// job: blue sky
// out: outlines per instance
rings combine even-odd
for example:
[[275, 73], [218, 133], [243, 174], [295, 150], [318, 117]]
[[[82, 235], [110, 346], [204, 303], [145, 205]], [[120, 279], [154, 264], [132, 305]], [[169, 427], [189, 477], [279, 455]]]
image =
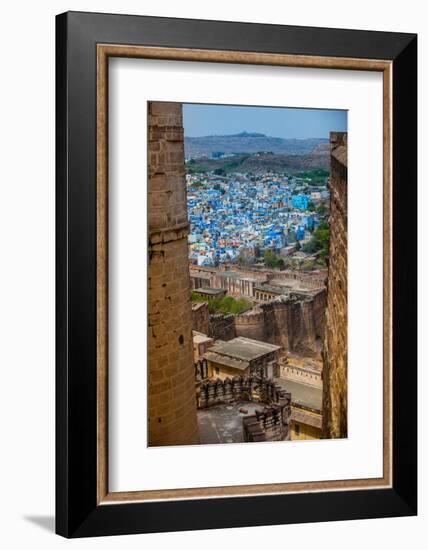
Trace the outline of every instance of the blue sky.
[[262, 133], [272, 137], [291, 138], [329, 138], [329, 131], [347, 131], [347, 112], [342, 110], [304, 109], [275, 107], [256, 107], [192, 104], [183, 104], [183, 119], [185, 136], [191, 137], [213, 135], [222, 135], [235, 134], [244, 131]]

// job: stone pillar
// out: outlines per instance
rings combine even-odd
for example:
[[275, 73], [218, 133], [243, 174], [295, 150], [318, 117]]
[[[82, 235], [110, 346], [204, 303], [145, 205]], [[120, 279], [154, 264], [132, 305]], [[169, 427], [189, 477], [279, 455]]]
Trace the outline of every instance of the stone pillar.
[[149, 352], [149, 446], [199, 443], [196, 410], [196, 398], [193, 361], [192, 318], [190, 299], [190, 280], [188, 262], [188, 226], [184, 158], [182, 104], [154, 102], [149, 104], [148, 119], [149, 142], [148, 191], [149, 251], [148, 266], [149, 312], [148, 344]]
[[342, 438], [347, 437], [347, 309], [347, 133], [332, 132], [330, 136], [331, 148], [330, 203], [330, 219], [329, 270], [327, 293], [326, 325], [323, 358], [323, 438]]

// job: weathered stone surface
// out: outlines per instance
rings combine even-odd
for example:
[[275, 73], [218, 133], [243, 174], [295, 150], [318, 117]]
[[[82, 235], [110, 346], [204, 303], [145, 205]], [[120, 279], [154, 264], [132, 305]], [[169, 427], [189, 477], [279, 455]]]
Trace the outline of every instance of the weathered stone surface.
[[183, 132], [182, 124], [181, 103], [149, 103], [149, 177], [148, 192], [149, 234], [149, 322], [148, 337], [149, 359], [148, 401], [149, 405], [149, 445], [180, 445], [198, 443], [199, 439], [196, 411], [194, 366], [193, 361], [192, 320], [188, 263], [187, 235], [188, 231], [186, 191], [184, 175]]
[[[199, 410], [198, 415], [204, 443], [258, 442], [263, 441], [281, 441], [290, 439], [291, 403], [291, 394], [280, 386], [272, 379], [264, 379], [254, 376], [248, 377], [236, 376], [232, 379], [219, 380], [210, 379], [201, 384], [199, 393], [198, 406]], [[253, 403], [259, 403], [261, 408], [254, 408]], [[208, 409], [213, 414], [203, 412]], [[248, 416], [249, 408], [251, 412]]]
[[213, 338], [226, 341], [230, 340], [236, 337], [235, 324], [235, 316], [231, 314], [226, 315], [220, 314], [213, 314], [209, 316], [209, 322], [208, 335]]
[[347, 280], [347, 133], [330, 133], [331, 149], [330, 207], [329, 273], [327, 295], [326, 327], [323, 357], [323, 438], [343, 438], [347, 436]]
[[234, 317], [236, 336], [242, 336], [279, 345], [285, 350], [316, 351], [317, 347], [317, 339], [321, 338], [324, 333], [324, 322], [326, 299], [326, 292], [323, 288], [307, 296], [296, 292], [269, 302], [260, 304], [256, 307], [240, 315]]
[[193, 330], [204, 334], [208, 335], [209, 331], [209, 317], [208, 302], [196, 302], [192, 304], [192, 322]]

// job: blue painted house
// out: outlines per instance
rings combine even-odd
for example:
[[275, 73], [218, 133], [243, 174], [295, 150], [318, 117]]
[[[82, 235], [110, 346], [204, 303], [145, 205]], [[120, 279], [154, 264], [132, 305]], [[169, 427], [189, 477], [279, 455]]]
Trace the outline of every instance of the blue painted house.
[[292, 204], [294, 208], [302, 210], [306, 210], [308, 206], [309, 202], [309, 198], [307, 195], [301, 194], [300, 195], [296, 195], [292, 197]]

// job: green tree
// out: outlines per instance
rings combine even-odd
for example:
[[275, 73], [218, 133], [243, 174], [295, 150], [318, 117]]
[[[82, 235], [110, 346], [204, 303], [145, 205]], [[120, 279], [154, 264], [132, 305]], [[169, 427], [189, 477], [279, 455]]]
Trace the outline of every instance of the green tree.
[[231, 296], [224, 296], [220, 301], [218, 306], [220, 311], [225, 314], [226, 314], [230, 313], [232, 308], [233, 308], [235, 301], [235, 299]]
[[234, 302], [231, 306], [230, 312], [235, 314], [239, 314], [251, 308], [252, 304], [247, 300], [243, 298], [238, 299], [234, 301]]
[[319, 216], [323, 216], [328, 213], [328, 209], [325, 203], [321, 203], [316, 207], [316, 211]]
[[208, 309], [210, 314], [220, 313], [220, 304], [221, 300], [217, 298], [216, 298], [208, 301]]
[[218, 191], [223, 195], [225, 194], [225, 190], [224, 189], [220, 184], [216, 183], [213, 187], [214, 190]]
[[328, 254], [329, 240], [329, 226], [326, 221], [322, 221], [319, 225], [314, 231], [309, 242], [302, 246], [302, 251], [309, 253], [314, 253], [319, 252], [320, 259], [325, 260]]
[[325, 185], [328, 177], [329, 177], [330, 173], [328, 170], [322, 169], [315, 169], [296, 173], [296, 177], [297, 177], [308, 181], [309, 185], [316, 186], [321, 185]]
[[248, 267], [254, 264], [255, 260], [254, 256], [247, 253], [242, 249], [241, 249], [238, 256], [237, 261], [238, 261], [238, 265], [242, 267]]
[[274, 251], [267, 249], [269, 250], [265, 250], [264, 255], [264, 263], [266, 267], [274, 268], [278, 268], [283, 267], [284, 263], [284, 262]]
[[225, 296], [222, 298], [215, 298], [207, 300], [207, 298], [200, 295], [196, 292], [192, 290], [191, 295], [191, 301], [200, 302], [208, 302], [208, 309], [210, 314], [239, 314], [253, 307], [253, 304], [249, 301], [243, 298], [237, 299], [231, 296]]
[[315, 265], [315, 261], [310, 259], [309, 259], [302, 261], [302, 266], [301, 266], [304, 271], [309, 271], [313, 270]]

